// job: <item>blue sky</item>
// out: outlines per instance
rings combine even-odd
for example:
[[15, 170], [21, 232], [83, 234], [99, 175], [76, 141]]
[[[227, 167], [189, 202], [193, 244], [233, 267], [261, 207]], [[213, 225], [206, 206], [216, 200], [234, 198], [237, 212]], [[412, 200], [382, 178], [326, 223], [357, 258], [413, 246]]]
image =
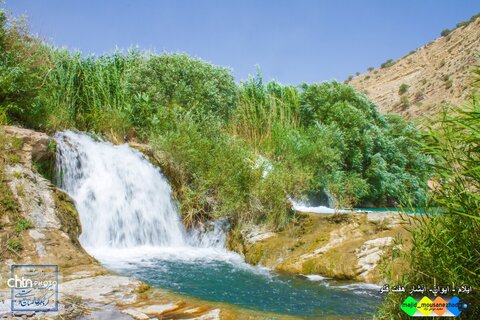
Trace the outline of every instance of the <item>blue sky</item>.
[[256, 65], [260, 66], [265, 79], [275, 79], [285, 84], [309, 83], [335, 79], [343, 80], [357, 71], [362, 72], [371, 66], [376, 67], [389, 58], [395, 59], [436, 38], [444, 28], [453, 28], [457, 22], [468, 19], [480, 10], [480, 0], [405, 0], [401, 1], [379, 0], [336, 1], [332, 0], [250, 1], [202, 0], [106, 0], [102, 1], [84, 0], [7, 0], [5, 7], [15, 15], [27, 14], [32, 31], [51, 43], [71, 49], [78, 49], [85, 53], [111, 53], [116, 47], [126, 49], [135, 46], [159, 52], [184, 52], [215, 64], [231, 67], [237, 80], [245, 79], [248, 75], [256, 72]]

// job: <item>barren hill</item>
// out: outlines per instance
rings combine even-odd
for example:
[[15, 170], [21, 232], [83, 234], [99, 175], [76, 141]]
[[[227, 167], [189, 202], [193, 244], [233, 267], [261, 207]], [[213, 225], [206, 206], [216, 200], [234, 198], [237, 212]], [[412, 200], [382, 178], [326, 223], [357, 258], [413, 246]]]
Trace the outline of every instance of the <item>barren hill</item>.
[[446, 103], [461, 104], [467, 100], [469, 95], [469, 85], [472, 79], [469, 69], [473, 65], [478, 64], [480, 57], [480, 17], [470, 23], [457, 28], [447, 35], [439, 38], [421, 47], [395, 62], [388, 63], [382, 67], [357, 76], [350, 80], [349, 84], [357, 89], [366, 93], [379, 107], [382, 113], [392, 113], [401, 115], [406, 118], [415, 119], [435, 115], [441, 109], [440, 105]]

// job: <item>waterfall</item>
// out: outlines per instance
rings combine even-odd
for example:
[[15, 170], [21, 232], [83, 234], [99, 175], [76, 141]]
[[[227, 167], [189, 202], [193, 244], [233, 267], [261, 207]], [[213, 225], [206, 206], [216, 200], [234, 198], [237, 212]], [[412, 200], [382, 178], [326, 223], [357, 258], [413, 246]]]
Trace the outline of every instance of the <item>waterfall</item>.
[[187, 232], [180, 220], [176, 204], [172, 198], [172, 191], [166, 179], [158, 168], [152, 165], [141, 153], [125, 144], [117, 146], [101, 140], [96, 140], [89, 135], [70, 131], [55, 134], [57, 145], [57, 184], [74, 199], [82, 226], [80, 241], [84, 247], [96, 249], [100, 248], [113, 249], [147, 247], [167, 247], [171, 248], [186, 247], [212, 247], [223, 248], [225, 240], [224, 225], [222, 221], [213, 222], [204, 226], [203, 230], [192, 230]]

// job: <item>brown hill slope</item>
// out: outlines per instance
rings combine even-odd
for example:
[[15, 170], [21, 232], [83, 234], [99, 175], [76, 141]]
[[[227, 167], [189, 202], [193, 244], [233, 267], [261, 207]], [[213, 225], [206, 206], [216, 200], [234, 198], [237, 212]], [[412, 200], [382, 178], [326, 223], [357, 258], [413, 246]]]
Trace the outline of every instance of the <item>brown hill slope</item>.
[[449, 103], [454, 104], [462, 104], [469, 97], [469, 87], [471, 80], [470, 67], [479, 63], [480, 41], [480, 17], [467, 25], [457, 28], [448, 35], [437, 39], [419, 48], [410, 54], [396, 61], [391, 66], [375, 69], [355, 77], [349, 81], [350, 85], [363, 92], [377, 104], [382, 113], [392, 113], [401, 115], [406, 118], [415, 119], [432, 116], [438, 113], [441, 108], [441, 104]]

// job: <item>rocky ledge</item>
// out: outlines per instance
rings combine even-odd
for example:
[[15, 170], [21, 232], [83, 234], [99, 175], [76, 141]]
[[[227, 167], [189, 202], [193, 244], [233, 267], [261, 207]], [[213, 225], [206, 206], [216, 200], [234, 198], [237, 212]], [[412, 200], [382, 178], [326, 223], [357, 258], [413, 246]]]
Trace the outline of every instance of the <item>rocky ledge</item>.
[[397, 253], [410, 245], [409, 234], [404, 225], [414, 222], [411, 217], [393, 212], [359, 212], [357, 213], [318, 214], [312, 213], [297, 213], [298, 217], [291, 227], [279, 232], [275, 232], [256, 226], [247, 226], [230, 234], [228, 244], [231, 249], [243, 254], [248, 263], [257, 264], [271, 268], [277, 271], [303, 275], [317, 275], [337, 279], [382, 284], [385, 268], [400, 275], [404, 270], [405, 262]]

